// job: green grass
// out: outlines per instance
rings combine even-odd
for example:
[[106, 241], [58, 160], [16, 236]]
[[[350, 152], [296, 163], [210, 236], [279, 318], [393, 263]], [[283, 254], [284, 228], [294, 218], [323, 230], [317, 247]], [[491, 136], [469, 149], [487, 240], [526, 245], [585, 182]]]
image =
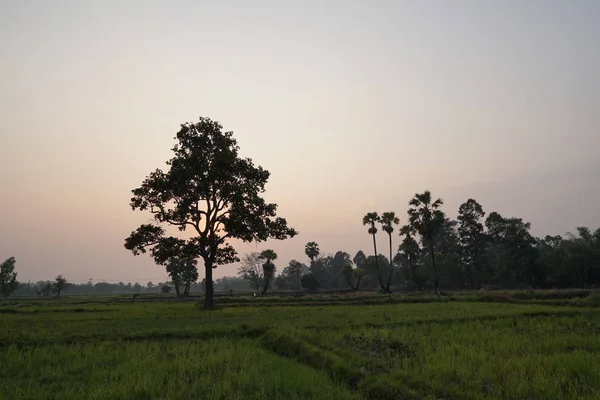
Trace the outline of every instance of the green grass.
[[[410, 296], [362, 296], [376, 304], [356, 304], [356, 297], [343, 304], [343, 296], [321, 296], [318, 301], [299, 298], [295, 307], [280, 306], [276, 299], [230, 299], [220, 302], [224, 307], [214, 312], [201, 312], [193, 302], [161, 301], [131, 302], [68, 298], [41, 302], [28, 298], [0, 306], [0, 399], [422, 399], [600, 399], [600, 309], [594, 307], [597, 295], [588, 293], [570, 298], [552, 295], [517, 300], [484, 302], [480, 294], [455, 295], [461, 299], [437, 301], [430, 296], [412, 296], [429, 300], [421, 302], [406, 301]], [[289, 298], [279, 298], [279, 304], [289, 305]], [[564, 302], [572, 307], [558, 306], [552, 302]]]

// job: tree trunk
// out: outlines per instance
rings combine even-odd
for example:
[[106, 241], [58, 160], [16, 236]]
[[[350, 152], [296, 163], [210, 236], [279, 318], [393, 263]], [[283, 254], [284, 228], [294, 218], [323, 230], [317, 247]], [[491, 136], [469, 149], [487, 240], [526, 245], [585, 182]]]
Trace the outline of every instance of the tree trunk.
[[439, 294], [439, 284], [438, 273], [435, 262], [435, 254], [433, 240], [431, 240], [430, 249], [432, 261], [432, 266], [434, 273], [434, 285], [436, 292], [436, 294]]
[[392, 272], [393, 263], [392, 254], [392, 237], [391, 233], [388, 233], [389, 237], [390, 258], [389, 261], [389, 270], [387, 284], [386, 291], [391, 294], [390, 288], [391, 284]]
[[360, 282], [362, 278], [362, 275], [361, 275], [357, 278], [356, 291], [359, 291], [360, 286]]
[[205, 261], [205, 291], [204, 310], [214, 310], [214, 298], [213, 300], [214, 293], [212, 275], [213, 275], [212, 260]]
[[373, 238], [374, 251], [375, 255], [375, 259], [376, 267], [378, 278], [380, 284], [380, 288], [383, 290], [385, 290], [381, 276], [378, 263], [378, 257], [376, 243], [376, 239], [375, 234], [372, 234]]
[[180, 288], [180, 282], [178, 280], [174, 280], [173, 284], [174, 284], [176, 292], [177, 297], [181, 297]]
[[265, 284], [263, 288], [262, 292], [263, 296], [267, 292], [270, 280], [271, 279], [265, 279]]

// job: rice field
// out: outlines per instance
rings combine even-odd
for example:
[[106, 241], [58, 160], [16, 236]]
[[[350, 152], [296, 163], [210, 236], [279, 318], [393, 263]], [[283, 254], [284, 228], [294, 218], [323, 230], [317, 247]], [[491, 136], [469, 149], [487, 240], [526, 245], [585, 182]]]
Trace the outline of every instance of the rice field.
[[390, 297], [381, 304], [341, 304], [335, 301], [304, 301], [289, 307], [290, 300], [242, 299], [222, 299], [223, 308], [212, 312], [201, 312], [194, 302], [162, 301], [78, 301], [73, 299], [56, 301], [21, 301], [0, 304], [0, 399], [125, 399], [129, 400], [172, 399], [581, 399], [600, 399], [600, 309], [593, 307], [573, 307], [540, 302], [526, 303], [471, 301], [465, 296], [462, 301], [403, 302]]

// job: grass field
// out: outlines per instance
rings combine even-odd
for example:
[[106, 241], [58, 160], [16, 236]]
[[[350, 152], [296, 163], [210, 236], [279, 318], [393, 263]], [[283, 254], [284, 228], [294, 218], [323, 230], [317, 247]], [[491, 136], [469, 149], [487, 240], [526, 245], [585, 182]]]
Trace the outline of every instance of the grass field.
[[600, 399], [600, 313], [593, 296], [535, 296], [519, 300], [518, 296], [475, 299], [466, 295], [454, 300], [404, 296], [331, 296], [316, 298], [220, 298], [221, 310], [202, 313], [193, 302], [119, 299], [68, 298], [56, 300], [21, 299], [0, 305], [0, 399], [404, 399]]

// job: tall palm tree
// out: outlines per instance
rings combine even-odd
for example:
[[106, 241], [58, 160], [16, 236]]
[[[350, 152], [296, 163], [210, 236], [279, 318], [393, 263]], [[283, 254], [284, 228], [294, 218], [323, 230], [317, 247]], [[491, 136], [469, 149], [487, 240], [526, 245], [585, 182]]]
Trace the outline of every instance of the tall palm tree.
[[314, 241], [312, 242], [308, 242], [305, 246], [305, 253], [309, 258], [311, 261], [311, 270], [314, 277], [316, 278], [315, 269], [314, 259], [318, 257], [320, 253], [319, 245], [315, 242]]
[[409, 219], [409, 223], [413, 230], [419, 233], [424, 240], [429, 246], [432, 263], [432, 267], [434, 272], [434, 284], [436, 292], [439, 294], [439, 280], [437, 268], [435, 262], [434, 240], [436, 234], [445, 222], [445, 215], [440, 208], [443, 204], [443, 200], [439, 198], [433, 201], [430, 190], [427, 190], [421, 194], [417, 194], [410, 200], [408, 213]]
[[382, 226], [382, 230], [388, 234], [389, 238], [389, 252], [390, 256], [389, 260], [390, 264], [387, 283], [386, 288], [385, 287], [386, 292], [390, 292], [390, 288], [393, 268], [392, 242], [392, 234], [394, 230], [393, 225], [398, 225], [400, 221], [394, 212], [384, 212], [380, 218], [380, 222]]
[[266, 260], [263, 266], [263, 276], [265, 281], [263, 289], [262, 294], [264, 294], [268, 291], [269, 284], [275, 273], [275, 266], [273, 262], [278, 257], [274, 250], [268, 249], [261, 252], [261, 257]]
[[366, 214], [363, 218], [363, 225], [369, 225], [368, 233], [373, 236], [373, 242], [375, 257], [376, 268], [381, 290], [385, 290], [379, 269], [377, 248], [376, 243], [376, 239], [377, 227], [374, 225], [379, 222], [380, 218], [377, 212], [371, 212]]

